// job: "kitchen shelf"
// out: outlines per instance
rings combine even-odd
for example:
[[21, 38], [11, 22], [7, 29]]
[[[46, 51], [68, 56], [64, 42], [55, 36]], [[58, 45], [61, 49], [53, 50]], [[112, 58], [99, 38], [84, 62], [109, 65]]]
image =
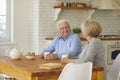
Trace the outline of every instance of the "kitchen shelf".
[[[117, 38], [100, 38], [101, 40], [106, 41], [120, 41], [120, 38], [116, 37]], [[53, 37], [49, 37], [45, 38], [45, 40], [53, 40], [55, 38]], [[86, 39], [82, 37], [80, 37], [81, 42], [82, 41], [86, 41]]]
[[97, 8], [91, 7], [77, 7], [73, 6], [69, 7], [65, 6], [54, 6], [55, 12], [54, 20], [57, 20], [60, 13], [63, 9], [75, 9], [73, 10], [78, 9], [87, 10], [88, 11], [90, 15], [88, 16], [90, 19], [95, 10], [97, 10]]
[[98, 8], [90, 7], [74, 7], [70, 6], [72, 7], [62, 6], [54, 6], [54, 8], [58, 8], [65, 9], [79, 9], [92, 10], [96, 10]]

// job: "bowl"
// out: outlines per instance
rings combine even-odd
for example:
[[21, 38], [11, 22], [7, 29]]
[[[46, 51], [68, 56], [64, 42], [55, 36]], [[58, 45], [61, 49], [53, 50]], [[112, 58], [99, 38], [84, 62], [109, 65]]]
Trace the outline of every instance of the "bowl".
[[34, 59], [34, 56], [24, 56], [28, 59]]

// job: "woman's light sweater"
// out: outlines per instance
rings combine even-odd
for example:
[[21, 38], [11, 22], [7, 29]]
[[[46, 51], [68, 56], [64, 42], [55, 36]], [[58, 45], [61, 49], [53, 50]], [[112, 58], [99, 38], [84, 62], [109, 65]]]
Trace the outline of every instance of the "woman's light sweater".
[[105, 69], [106, 69], [105, 56], [105, 51], [102, 41], [98, 38], [96, 38], [94, 39], [89, 42], [88, 41], [85, 47], [82, 51], [80, 55], [79, 54], [79, 58], [75, 60], [75, 63], [91, 62], [93, 62], [93, 65], [100, 66], [101, 66]]

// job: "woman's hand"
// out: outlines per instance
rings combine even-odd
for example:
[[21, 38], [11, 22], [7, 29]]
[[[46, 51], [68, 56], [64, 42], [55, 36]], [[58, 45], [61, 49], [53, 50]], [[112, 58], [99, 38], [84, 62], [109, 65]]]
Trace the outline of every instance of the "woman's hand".
[[68, 63], [74, 63], [74, 61], [76, 60], [67, 58], [63, 58], [62, 57], [61, 62], [65, 64]]

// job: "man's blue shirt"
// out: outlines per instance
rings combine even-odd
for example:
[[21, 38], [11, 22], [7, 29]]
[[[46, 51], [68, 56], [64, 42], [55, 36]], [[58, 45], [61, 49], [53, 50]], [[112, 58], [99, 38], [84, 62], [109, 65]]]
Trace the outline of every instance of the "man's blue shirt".
[[80, 39], [77, 34], [70, 34], [69, 37], [68, 35], [66, 39], [64, 39], [60, 36], [58, 36], [55, 38], [54, 39], [50, 45], [46, 48], [45, 47], [44, 52], [50, 52], [51, 53], [56, 52], [59, 58], [63, 57], [62, 56], [62, 54], [68, 54], [70, 58], [71, 57], [78, 57], [78, 56], [80, 53], [82, 49], [81, 43]]

